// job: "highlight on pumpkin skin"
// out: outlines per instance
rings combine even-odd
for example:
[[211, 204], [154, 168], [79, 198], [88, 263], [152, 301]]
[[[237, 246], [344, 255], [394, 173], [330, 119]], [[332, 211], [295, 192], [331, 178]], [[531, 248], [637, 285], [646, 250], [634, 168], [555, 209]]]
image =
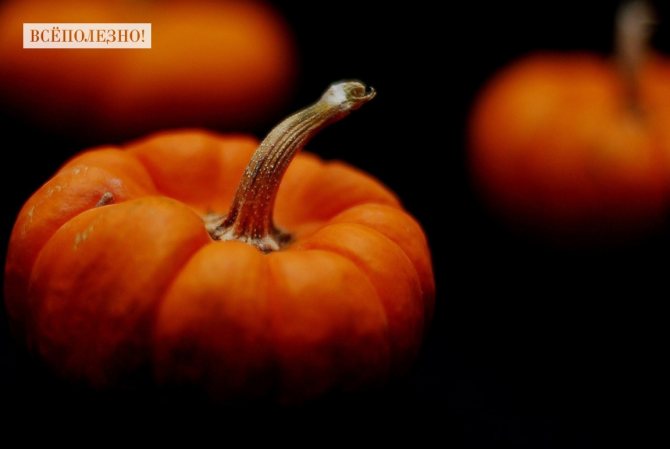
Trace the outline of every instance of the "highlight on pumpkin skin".
[[331, 85], [316, 103], [290, 116], [275, 127], [261, 143], [249, 162], [239, 186], [228, 215], [217, 223], [210, 220], [208, 232], [215, 240], [237, 240], [255, 246], [263, 252], [276, 251], [291, 239], [290, 235], [278, 229], [273, 222], [273, 211], [276, 197], [282, 177], [296, 153], [315, 135], [326, 126], [342, 119], [375, 97], [376, 91], [372, 88], [368, 89], [364, 84], [358, 81], [342, 81]]

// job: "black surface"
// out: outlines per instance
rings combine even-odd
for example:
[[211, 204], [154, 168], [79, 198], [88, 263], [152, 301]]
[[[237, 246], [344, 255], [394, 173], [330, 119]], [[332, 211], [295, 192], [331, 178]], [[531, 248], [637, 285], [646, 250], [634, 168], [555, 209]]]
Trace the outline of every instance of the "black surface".
[[[359, 78], [378, 88], [379, 98], [349, 119], [323, 132], [308, 148], [324, 157], [343, 159], [377, 176], [399, 194], [407, 209], [421, 221], [431, 242], [438, 290], [436, 314], [420, 360], [408, 378], [380, 392], [311, 405], [281, 414], [304, 414], [316, 419], [335, 410], [343, 423], [389, 415], [401, 423], [407, 417], [432, 416], [416, 432], [435, 432], [434, 443], [456, 447], [599, 447], [607, 440], [647, 436], [637, 425], [655, 421], [653, 403], [660, 400], [661, 361], [668, 356], [661, 335], [665, 323], [661, 311], [670, 287], [666, 276], [669, 242], [667, 233], [650, 234], [634, 244], [613, 244], [607, 247], [570, 249], [548, 244], [505, 227], [481, 205], [471, 187], [466, 168], [465, 134], [467, 115], [476, 92], [493, 72], [517, 57], [539, 49], [609, 52], [616, 2], [491, 2], [454, 3], [443, 13], [435, 11], [431, 1], [401, 2], [395, 6], [345, 0], [331, 3], [278, 1], [278, 5], [294, 27], [301, 50], [301, 80], [293, 108], [309, 103], [332, 81], [344, 78]], [[3, 145], [3, 210], [1, 228], [3, 253], [14, 218], [23, 201], [69, 156], [88, 145], [101, 143], [56, 136], [40, 131], [4, 109], [0, 122]], [[0, 394], [8, 396], [10, 407], [21, 412], [64, 410], [65, 405], [94, 413], [118, 409], [156, 412], [150, 402], [82, 397], [32, 367], [10, 341], [3, 316], [0, 344]], [[661, 24], [654, 39], [658, 48], [669, 51], [670, 26]], [[657, 2], [660, 19], [670, 23], [670, 8]], [[377, 429], [392, 437], [400, 428], [391, 426]], [[438, 153], [446, 163], [432, 162]]]

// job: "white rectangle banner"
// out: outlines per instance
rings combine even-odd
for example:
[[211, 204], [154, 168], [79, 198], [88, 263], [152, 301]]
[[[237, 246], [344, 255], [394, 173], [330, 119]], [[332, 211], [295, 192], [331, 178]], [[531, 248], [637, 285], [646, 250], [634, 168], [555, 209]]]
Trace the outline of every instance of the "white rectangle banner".
[[23, 49], [151, 49], [151, 35], [152, 27], [151, 23], [23, 23]]

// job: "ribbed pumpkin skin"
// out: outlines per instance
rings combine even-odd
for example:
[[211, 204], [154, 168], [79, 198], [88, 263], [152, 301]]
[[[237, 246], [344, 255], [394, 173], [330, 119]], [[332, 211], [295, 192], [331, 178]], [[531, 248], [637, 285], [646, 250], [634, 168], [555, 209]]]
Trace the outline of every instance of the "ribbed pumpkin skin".
[[434, 284], [428, 246], [420, 225], [402, 209], [394, 195], [372, 177], [341, 162], [324, 162], [306, 152], [297, 155], [283, 179], [275, 206], [275, 222], [295, 237], [286, 248], [266, 254], [242, 242], [212, 240], [202, 224], [206, 213], [226, 214], [244, 169], [259, 142], [244, 136], [221, 136], [201, 131], [174, 131], [155, 135], [122, 148], [105, 147], [86, 151], [70, 161], [28, 200], [18, 216], [9, 244], [5, 288], [6, 306], [15, 329], [44, 360], [62, 376], [104, 388], [123, 384], [148, 371], [159, 385], [196, 385], [220, 400], [270, 396], [286, 403], [304, 400], [330, 391], [349, 390], [380, 382], [406, 369], [416, 354], [433, 308]]

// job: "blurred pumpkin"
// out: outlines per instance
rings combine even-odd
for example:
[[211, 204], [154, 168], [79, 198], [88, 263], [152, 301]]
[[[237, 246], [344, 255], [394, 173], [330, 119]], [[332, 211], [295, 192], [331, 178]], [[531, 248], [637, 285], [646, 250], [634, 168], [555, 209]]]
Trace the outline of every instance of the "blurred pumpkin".
[[6, 267], [5, 302], [14, 327], [55, 371], [68, 378], [100, 387], [116, 387], [152, 370], [159, 384], [199, 386], [215, 398], [245, 398], [269, 395], [286, 402], [300, 401], [332, 391], [349, 390], [381, 382], [406, 370], [415, 356], [433, 308], [434, 286], [429, 250], [421, 227], [401, 206], [393, 194], [373, 178], [341, 162], [325, 163], [312, 155], [295, 153], [321, 128], [349, 114], [375, 96], [357, 81], [334, 84], [316, 104], [291, 116], [274, 129], [260, 145], [252, 138], [214, 135], [203, 131], [172, 131], [149, 137], [121, 148], [103, 147], [76, 156], [26, 202], [13, 228]]
[[[5, 103], [51, 127], [75, 133], [119, 137], [171, 126], [215, 126], [230, 129], [253, 126], [277, 111], [290, 94], [296, 70], [295, 51], [290, 31], [280, 16], [261, 0], [246, 1], [168, 0], [144, 1], [118, 0], [10, 0], [0, 6], [0, 96]], [[148, 22], [152, 24], [152, 49], [22, 49], [22, 27], [24, 23], [83, 22], [87, 23]]]
[[670, 176], [670, 60], [646, 51], [650, 12], [643, 2], [633, 2], [625, 6], [619, 17], [618, 60], [610, 60], [591, 54], [535, 54], [513, 64], [494, 77], [483, 90], [473, 108], [470, 127], [470, 161], [477, 186], [494, 207], [510, 220], [556, 235], [567, 236], [621, 235], [660, 225], [668, 209]]

